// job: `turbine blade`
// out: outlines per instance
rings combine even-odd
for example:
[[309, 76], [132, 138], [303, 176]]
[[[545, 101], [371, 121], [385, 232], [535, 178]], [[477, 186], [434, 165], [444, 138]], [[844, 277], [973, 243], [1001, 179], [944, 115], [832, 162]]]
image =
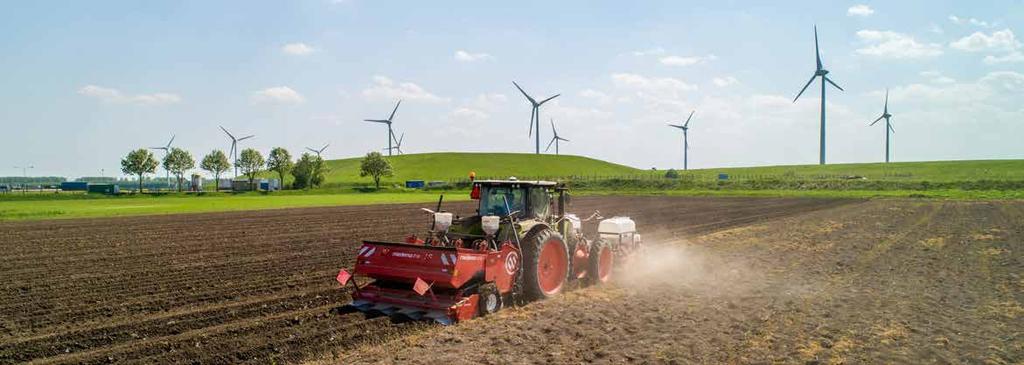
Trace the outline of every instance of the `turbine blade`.
[[870, 122], [869, 126], [872, 126], [876, 124], [876, 123], [884, 118], [884, 115], [879, 117], [871, 123]]
[[330, 143], [326, 144], [318, 151], [321, 153], [327, 149], [329, 145], [329, 144]]
[[312, 148], [306, 147], [306, 149], [312, 152], [317, 153], [318, 151]]
[[892, 119], [894, 119], [894, 117], [889, 117], [891, 118], [887, 121], [887, 125], [890, 130], [893, 133], [895, 133], [895, 131], [892, 126]]
[[685, 127], [680, 125], [668, 124], [668, 126], [677, 128], [682, 129], [686, 128]]
[[241, 141], [255, 137], [255, 135], [251, 135], [238, 139], [238, 141]]
[[552, 138], [544, 151], [547, 152], [555, 141], [556, 141], [556, 138]]
[[551, 117], [550, 122], [552, 129], [552, 131], [554, 136], [557, 137], [557, 131], [553, 122], [553, 117], [552, 119]]
[[537, 102], [529, 95], [514, 81], [513, 82], [513, 83], [518, 90], [533, 104], [537, 104]]
[[694, 109], [690, 114], [685, 123], [684, 122], [684, 127], [688, 127], [688, 125], [695, 111]]
[[387, 120], [389, 122], [391, 122], [393, 119], [398, 108], [399, 107], [402, 100], [399, 100], [396, 105], [392, 112]]
[[222, 126], [219, 127], [230, 137], [230, 138], [234, 140], [236, 138]]
[[888, 114], [887, 110], [888, 98], [889, 91], [887, 87], [886, 92], [884, 108], [884, 113], [882, 114]]
[[534, 106], [531, 112], [530, 123], [528, 135], [532, 137], [532, 132], [534, 124], [535, 117], [537, 110], [536, 106]]
[[822, 70], [823, 68], [822, 62], [821, 60], [818, 41], [818, 37], [816, 29], [816, 24], [814, 27], [815, 46], [816, 58], [817, 66], [817, 70]]
[[841, 91], [845, 91], [844, 89], [835, 83], [829, 78], [827, 76], [823, 76], [824, 79], [829, 83]]
[[550, 97], [544, 100], [539, 103], [538, 102], [538, 106], [543, 104], [559, 96], [560, 96], [560, 94], [556, 94], [556, 95]]
[[172, 135], [172, 137], [169, 141], [166, 146], [169, 147], [170, 147], [176, 137], [176, 135]]
[[569, 140], [561, 137], [556, 137], [557, 139], [562, 141], [569, 142]]
[[794, 99], [793, 101], [795, 104], [795, 102], [809, 86], [814, 80], [817, 76], [815, 73], [805, 85]]

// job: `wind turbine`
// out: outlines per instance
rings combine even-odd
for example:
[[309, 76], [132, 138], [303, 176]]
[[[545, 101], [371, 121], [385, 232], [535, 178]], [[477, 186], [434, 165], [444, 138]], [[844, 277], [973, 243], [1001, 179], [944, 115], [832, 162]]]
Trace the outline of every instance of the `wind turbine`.
[[840, 90], [844, 91], [841, 87], [826, 76], [830, 72], [824, 68], [821, 60], [816, 29], [816, 25], [814, 28], [815, 40], [816, 61], [817, 66], [815, 72], [807, 83], [794, 99], [794, 103], [817, 77], [821, 77], [820, 135], [820, 149], [819, 164], [825, 164], [825, 136], [826, 114], [826, 82]]
[[232, 158], [232, 163], [234, 167], [234, 177], [238, 177], [237, 154], [237, 143], [250, 138], [252, 138], [256, 135], [251, 135], [240, 138], [237, 138], [229, 132], [222, 126], [219, 127], [228, 135], [231, 140], [231, 146], [229, 154]]
[[[164, 152], [164, 156], [166, 157], [173, 142], [176, 136], [177, 135], [172, 135], [172, 137], [165, 146], [150, 147], [150, 149], [157, 150], [161, 150]], [[165, 181], [170, 189], [169, 171], [165, 167], [166, 176]]]
[[891, 118], [893, 118], [893, 115], [889, 113], [887, 108], [888, 102], [888, 88], [886, 91], [885, 102], [883, 112], [880, 117], [879, 117], [868, 125], [872, 126], [884, 118], [886, 122], [885, 135], [886, 144], [885, 149], [885, 161], [886, 163], [890, 162], [890, 132], [895, 133], [891, 123]]
[[541, 105], [559, 96], [561, 94], [557, 94], [548, 98], [538, 102], [524, 91], [514, 80], [513, 83], [518, 90], [528, 99], [532, 106], [530, 130], [531, 136], [534, 132], [534, 125], [536, 125], [536, 134], [535, 138], [536, 150], [536, 154], [540, 154], [539, 144], [540, 142], [539, 109]]
[[390, 147], [386, 148], [390, 151], [393, 150], [397, 151], [399, 155], [404, 154], [401, 149], [401, 146], [404, 139], [404, 131], [397, 140], [394, 140], [395, 144], [395, 146], [394, 147]]
[[322, 148], [318, 149], [310, 148], [311, 147], [306, 147], [306, 149], [314, 153], [318, 156], [318, 158], [322, 159], [322, 154], [325, 149], [329, 146], [329, 144], [325, 144]]
[[683, 125], [667, 124], [671, 127], [677, 128], [682, 130], [684, 134], [684, 170], [688, 170], [688, 125], [695, 111], [696, 110], [692, 111], [687, 119]]
[[392, 127], [392, 122], [396, 112], [402, 100], [399, 100], [389, 117], [386, 119], [376, 119], [378, 120], [370, 119], [364, 119], [364, 121], [369, 122], [382, 123], [387, 125], [388, 129], [388, 152], [390, 157], [392, 154], [392, 142], [394, 138]]
[[560, 154], [559, 153], [559, 141], [564, 141], [569, 142], [569, 140], [565, 139], [558, 135], [553, 123], [553, 119], [550, 120], [552, 128], [553, 136], [545, 150], [546, 153], [550, 148], [553, 143], [556, 150], [556, 155]]

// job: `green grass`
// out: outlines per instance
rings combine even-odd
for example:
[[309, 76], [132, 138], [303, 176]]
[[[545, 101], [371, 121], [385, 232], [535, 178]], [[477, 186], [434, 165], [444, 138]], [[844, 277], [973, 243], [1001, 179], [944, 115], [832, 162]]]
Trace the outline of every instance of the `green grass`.
[[[479, 178], [504, 178], [511, 176], [569, 181], [577, 195], [632, 195], [869, 198], [1012, 199], [1024, 199], [1024, 160], [941, 161], [924, 162], [783, 166], [689, 170], [679, 179], [664, 179], [664, 171], [643, 170], [578, 156], [566, 156], [496, 153], [429, 153], [389, 157], [396, 174], [383, 180], [383, 192], [359, 193], [359, 187], [371, 184], [371, 179], [358, 176], [360, 158], [327, 161], [331, 169], [325, 188], [308, 191], [286, 191], [269, 194], [205, 194], [201, 196], [178, 194], [110, 197], [93, 194], [0, 194], [0, 220], [18, 220], [97, 217], [225, 211], [322, 206], [397, 203], [427, 203], [436, 201], [438, 192], [421, 192], [392, 187], [413, 179], [429, 181], [462, 181], [474, 170]], [[446, 192], [446, 201], [467, 200], [469, 195], [461, 191]], [[717, 182], [718, 173], [730, 174], [729, 181]], [[866, 179], [844, 179], [848, 176], [860, 176]]]
[[[444, 181], [466, 179], [470, 171], [475, 172], [479, 178], [506, 178], [510, 176], [554, 178], [576, 176], [620, 176], [637, 174], [643, 171], [631, 167], [580, 156], [535, 154], [493, 153], [425, 153], [387, 157], [394, 169], [394, 176], [382, 178], [382, 185], [403, 184], [407, 180]], [[369, 177], [360, 177], [359, 173], [361, 157], [327, 161], [330, 171], [326, 179], [325, 186], [373, 184]]]
[[[164, 196], [129, 196], [94, 198], [43, 200], [39, 199], [0, 199], [0, 221], [9, 220], [31, 220], [61, 218], [78, 218], [209, 212], [307, 207], [396, 203], [435, 203], [439, 195], [435, 193], [388, 193], [308, 194], [272, 194], [266, 195], [253, 193], [236, 195], [220, 194], [210, 194], [203, 196], [170, 195]], [[445, 201], [468, 200], [468, 194], [446, 194]]]
[[734, 168], [719, 168], [690, 170], [685, 173], [699, 179], [716, 179], [719, 173], [729, 174], [732, 178], [761, 178], [768, 177], [783, 178], [814, 179], [822, 177], [853, 176], [862, 176], [872, 180], [924, 181], [935, 182], [974, 181], [984, 180], [1007, 181], [1024, 181], [1024, 160], [967, 160], [963, 161], [942, 161], [878, 163], [780, 166]]

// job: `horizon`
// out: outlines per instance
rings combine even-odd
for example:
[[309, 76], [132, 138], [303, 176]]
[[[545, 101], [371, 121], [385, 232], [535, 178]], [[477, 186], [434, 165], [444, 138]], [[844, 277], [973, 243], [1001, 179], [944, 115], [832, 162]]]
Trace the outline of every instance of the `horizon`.
[[64, 4], [60, 7], [20, 2], [0, 16], [0, 39], [10, 49], [0, 61], [6, 106], [0, 110], [0, 176], [21, 177], [20, 166], [33, 165], [32, 176], [121, 177], [119, 162], [131, 149], [163, 145], [171, 136], [198, 161], [212, 149], [229, 150], [220, 124], [236, 135], [257, 135], [239, 146], [266, 152], [280, 145], [295, 154], [330, 143], [324, 159], [354, 158], [386, 148], [386, 128], [361, 120], [386, 118], [397, 100], [403, 100], [394, 120], [395, 135], [407, 134], [402, 146], [406, 152], [532, 153], [535, 141], [527, 135], [530, 105], [512, 84], [514, 80], [536, 99], [562, 94], [540, 109], [542, 146], [551, 138], [549, 118], [557, 125], [563, 154], [587, 157], [641, 169], [682, 169], [683, 135], [666, 127], [696, 110], [690, 129], [690, 169], [806, 165], [818, 162], [818, 97], [813, 89], [791, 102], [814, 69], [813, 25], [817, 25], [824, 67], [846, 91], [828, 90], [828, 164], [875, 163], [883, 161], [883, 129], [867, 125], [881, 114], [884, 90], [890, 89], [889, 109], [894, 115], [893, 162], [1024, 159], [1019, 137], [1024, 131], [1024, 46], [1017, 36], [1024, 21], [1024, 8], [1012, 0], [967, 4], [840, 2], [765, 5], [754, 3], [703, 4], [590, 2], [491, 4], [464, 2], [441, 7], [357, 0], [312, 0], [286, 3], [216, 2]]

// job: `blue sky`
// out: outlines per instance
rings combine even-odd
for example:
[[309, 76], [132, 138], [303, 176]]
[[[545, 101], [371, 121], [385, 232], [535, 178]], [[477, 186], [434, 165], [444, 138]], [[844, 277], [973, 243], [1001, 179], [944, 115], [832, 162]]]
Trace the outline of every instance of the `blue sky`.
[[360, 120], [386, 117], [397, 99], [404, 99], [394, 122], [407, 153], [442, 151], [533, 152], [533, 140], [527, 136], [529, 105], [511, 84], [514, 79], [536, 97], [563, 94], [542, 108], [544, 145], [551, 136], [549, 117], [570, 142], [562, 144], [562, 153], [584, 155], [643, 168], [682, 166], [682, 135], [664, 125], [696, 110], [691, 129], [691, 168], [818, 162], [818, 94], [815, 87], [794, 104], [792, 99], [814, 71], [813, 25], [817, 23], [825, 65], [845, 91], [829, 90], [828, 162], [872, 162], [883, 160], [884, 130], [866, 125], [880, 114], [886, 86], [891, 89], [890, 110], [895, 116], [894, 160], [1024, 158], [1024, 1], [979, 2], [697, 2], [529, 1], [498, 4], [472, 1], [432, 3], [353, 0], [315, 0], [309, 1], [55, 2], [11, 2], [0, 16], [0, 98], [5, 101], [0, 111], [0, 175], [20, 175], [12, 166], [36, 165], [32, 174], [77, 176], [119, 173], [119, 159], [131, 149], [162, 144], [172, 136], [195, 156], [230, 147], [218, 124], [240, 134], [258, 135], [242, 147], [300, 149], [330, 143], [329, 158], [358, 156], [386, 146], [385, 128]]

